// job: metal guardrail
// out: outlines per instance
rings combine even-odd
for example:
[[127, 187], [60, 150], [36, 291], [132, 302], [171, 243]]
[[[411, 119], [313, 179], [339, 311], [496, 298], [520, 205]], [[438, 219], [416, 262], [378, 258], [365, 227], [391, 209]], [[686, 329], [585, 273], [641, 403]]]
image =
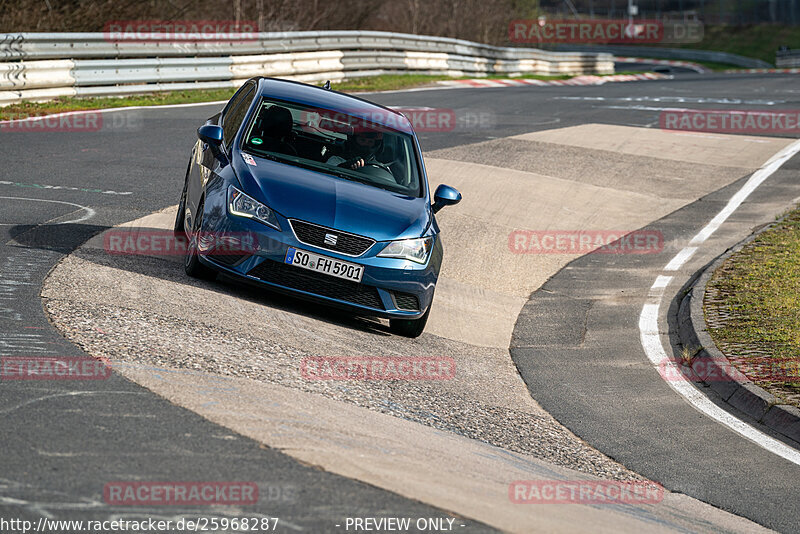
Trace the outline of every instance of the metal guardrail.
[[780, 50], [776, 52], [776, 68], [795, 68], [800, 67], [800, 49], [795, 49], [791, 50]]
[[118, 95], [176, 89], [236, 87], [251, 76], [262, 75], [283, 77], [306, 81], [338, 80], [388, 73], [420, 73], [458, 76], [613, 73], [613, 59], [608, 53], [552, 52], [535, 49], [498, 47], [454, 39], [383, 32], [331, 31], [327, 32], [300, 32], [262, 33], [236, 42], [196, 41], [182, 42], [175, 39], [141, 42], [126, 34], [116, 36], [100, 33], [36, 33], [0, 34], [0, 106], [20, 101], [79, 95]]
[[557, 59], [561, 54], [535, 49], [498, 47], [464, 40], [440, 37], [375, 31], [305, 31], [301, 32], [273, 32], [244, 37], [239, 41], [224, 42], [211, 39], [199, 39], [183, 41], [172, 36], [159, 37], [155, 35], [145, 42], [133, 34], [75, 33], [34, 33], [0, 34], [0, 58], [7, 60], [115, 58], [183, 56], [209, 56], [270, 54], [274, 53], [331, 50], [362, 50], [367, 49], [454, 53], [462, 55], [513, 59], [526, 58], [535, 53], [542, 58]]
[[554, 50], [562, 51], [587, 52], [608, 53], [618, 56], [667, 59], [690, 61], [702, 61], [732, 65], [750, 69], [772, 68], [773, 66], [766, 62], [761, 60], [724, 52], [678, 48], [664, 48], [644, 46], [604, 45], [553, 45]]

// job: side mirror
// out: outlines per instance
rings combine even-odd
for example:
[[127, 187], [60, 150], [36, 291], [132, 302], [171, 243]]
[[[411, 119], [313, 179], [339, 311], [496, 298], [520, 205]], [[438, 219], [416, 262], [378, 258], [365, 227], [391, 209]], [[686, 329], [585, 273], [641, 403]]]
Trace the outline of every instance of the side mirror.
[[444, 207], [446, 206], [458, 204], [461, 200], [462, 196], [460, 192], [454, 188], [447, 185], [442, 184], [437, 187], [434, 196], [434, 202], [432, 205], [433, 212], [436, 213]]
[[207, 124], [200, 127], [197, 131], [198, 138], [210, 147], [215, 156], [219, 155], [221, 151], [220, 147], [223, 140], [223, 130], [220, 126]]

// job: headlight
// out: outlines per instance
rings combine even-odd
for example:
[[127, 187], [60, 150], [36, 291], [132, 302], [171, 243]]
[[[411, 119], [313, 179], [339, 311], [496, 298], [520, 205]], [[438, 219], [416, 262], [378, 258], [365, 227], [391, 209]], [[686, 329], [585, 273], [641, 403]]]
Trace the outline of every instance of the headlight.
[[228, 210], [230, 214], [257, 220], [274, 228], [280, 230], [280, 227], [276, 215], [269, 207], [247, 195], [233, 186], [229, 186], [228, 191]]
[[433, 245], [433, 237], [422, 238], [390, 242], [377, 256], [381, 257], [401, 258], [422, 264], [426, 263], [428, 256]]

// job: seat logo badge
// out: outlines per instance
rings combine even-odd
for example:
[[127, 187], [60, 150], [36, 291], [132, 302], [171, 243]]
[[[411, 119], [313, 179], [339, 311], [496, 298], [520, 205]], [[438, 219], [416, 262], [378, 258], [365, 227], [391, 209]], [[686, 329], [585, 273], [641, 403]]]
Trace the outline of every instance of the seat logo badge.
[[338, 236], [333, 234], [330, 234], [326, 233], [324, 239], [324, 243], [327, 245], [334, 246], [336, 245], [338, 240]]

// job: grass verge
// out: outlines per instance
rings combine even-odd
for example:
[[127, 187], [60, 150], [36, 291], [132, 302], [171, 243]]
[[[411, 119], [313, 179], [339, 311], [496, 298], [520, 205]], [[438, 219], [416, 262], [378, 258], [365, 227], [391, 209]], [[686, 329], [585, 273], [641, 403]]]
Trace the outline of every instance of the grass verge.
[[[148, 106], [208, 102], [228, 100], [236, 90], [232, 89], [175, 91], [118, 97], [90, 98], [67, 97], [39, 103], [25, 102], [0, 108], [0, 120], [16, 119], [34, 116], [73, 111], [136, 106]], [[333, 89], [346, 92], [395, 90], [425, 85], [449, 78], [445, 76], [411, 75], [384, 75], [351, 80], [332, 84]]]
[[434, 83], [437, 81], [451, 79], [450, 77], [443, 75], [401, 74], [396, 74], [392, 75], [385, 75], [356, 78], [337, 83], [332, 83], [332, 88], [338, 91], [345, 92], [380, 91], [386, 91], [397, 90], [427, 85]]
[[[219, 90], [196, 90], [155, 93], [122, 97], [90, 98], [67, 97], [39, 103], [25, 102], [0, 108], [0, 120], [18, 119], [28, 117], [73, 111], [138, 106], [148, 106], [207, 102], [229, 100], [235, 89], [221, 89]], [[442, 80], [459, 79], [446, 76], [406, 74], [358, 78], [331, 85], [334, 90], [345, 92], [385, 91], [404, 89], [428, 85]], [[574, 77], [569, 75], [548, 76], [536, 75], [525, 75], [520, 77], [547, 80], [559, 80]], [[492, 76], [492, 78], [503, 78], [503, 76]]]
[[[0, 120], [16, 119], [34, 116], [73, 111], [136, 106], [150, 106], [221, 101], [229, 100], [236, 90], [231, 89], [173, 91], [118, 97], [90, 98], [67, 97], [39, 103], [33, 102], [25, 102], [0, 108]], [[448, 77], [408, 75], [387, 76], [389, 75], [354, 80], [332, 85], [334, 89], [341, 91], [388, 90], [418, 86], [434, 82]]]
[[45, 102], [25, 102], [0, 108], [0, 120], [16, 119], [34, 116], [73, 111], [136, 106], [146, 106], [218, 101], [227, 100], [233, 95], [235, 89], [221, 89], [219, 90], [199, 90], [166, 92], [120, 97], [89, 98], [67, 97]]
[[721, 351], [754, 382], [785, 402], [800, 406], [800, 209], [795, 209], [773, 228], [764, 232], [738, 252], [733, 255], [716, 271], [707, 287], [704, 306], [710, 334]]

